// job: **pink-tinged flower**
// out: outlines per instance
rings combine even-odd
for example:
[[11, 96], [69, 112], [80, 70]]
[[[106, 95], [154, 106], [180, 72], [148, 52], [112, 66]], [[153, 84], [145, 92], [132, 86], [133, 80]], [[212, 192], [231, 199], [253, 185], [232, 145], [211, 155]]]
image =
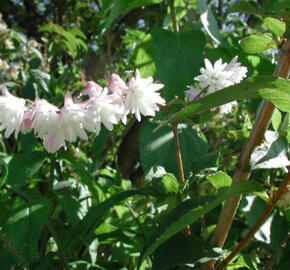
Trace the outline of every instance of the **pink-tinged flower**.
[[44, 148], [50, 153], [54, 153], [57, 151], [62, 147], [66, 148], [64, 135], [62, 130], [59, 128], [57, 129], [48, 134], [43, 137], [42, 136]]
[[234, 84], [230, 80], [233, 74], [233, 71], [226, 71], [224, 70], [227, 64], [226, 63], [222, 64], [222, 59], [220, 59], [213, 64], [215, 65], [212, 65], [208, 59], [205, 59], [205, 68], [201, 68], [200, 71], [201, 75], [195, 77], [195, 80], [197, 80], [202, 88], [207, 88], [207, 93], [211, 93], [231, 85]]
[[200, 90], [195, 88], [192, 86], [190, 86], [188, 90], [185, 91], [185, 96], [187, 97], [188, 101], [188, 102], [192, 102], [193, 101], [202, 95], [201, 93], [204, 92]]
[[86, 108], [79, 103], [74, 103], [70, 93], [68, 93], [65, 98], [65, 102], [64, 106], [61, 110], [61, 125], [63, 133], [65, 140], [72, 142], [76, 142], [77, 136], [83, 140], [87, 140], [88, 138], [87, 133], [86, 135], [85, 129], [89, 131], [94, 131], [94, 119], [91, 117]]
[[39, 137], [43, 138], [47, 135], [57, 131], [60, 127], [60, 109], [55, 106], [47, 102], [46, 100], [37, 98], [35, 101], [35, 107], [31, 115], [32, 119], [32, 122], [31, 127]]
[[103, 93], [102, 96], [96, 97], [92, 97], [91, 100], [92, 102], [90, 106], [88, 106], [88, 112], [92, 114], [94, 118], [95, 131], [98, 135], [101, 127], [101, 123], [103, 123], [105, 127], [109, 130], [112, 130], [114, 124], [118, 124], [124, 113], [124, 111], [123, 107], [117, 104], [114, 104], [114, 99], [111, 95], [107, 95], [108, 91], [109, 90], [105, 88]]
[[125, 108], [126, 112], [130, 112], [134, 114], [138, 121], [142, 120], [141, 119], [141, 114], [145, 116], [155, 116], [155, 111], [159, 110], [158, 104], [165, 105], [165, 101], [160, 95], [157, 91], [165, 86], [162, 84], [157, 84], [153, 83], [153, 77], [145, 78], [141, 78], [139, 71], [137, 68], [136, 75], [129, 82], [129, 86], [125, 101]]
[[7, 139], [14, 131], [15, 133], [15, 138], [17, 138], [19, 133], [26, 109], [25, 104], [25, 100], [21, 98], [16, 97], [9, 93], [9, 92], [6, 87], [2, 88], [2, 96], [0, 96], [0, 131], [5, 130], [4, 134]]
[[32, 110], [28, 109], [29, 110], [25, 111], [22, 123], [21, 124], [21, 132], [25, 134], [29, 132], [31, 132], [32, 128], [31, 125], [32, 127]]
[[241, 82], [246, 76], [247, 72], [248, 71], [246, 67], [240, 65], [242, 64], [236, 60], [238, 60], [238, 56], [235, 56], [231, 61], [230, 63], [225, 66], [224, 70], [226, 71], [230, 71], [232, 72], [232, 76], [228, 79], [234, 84]]
[[87, 95], [90, 97], [97, 97], [101, 95], [102, 95], [103, 91], [103, 88], [99, 85], [96, 83], [92, 81], [89, 81], [86, 85], [84, 89], [82, 90], [82, 94]]
[[122, 96], [127, 93], [128, 89], [125, 82], [116, 74], [112, 74], [109, 79], [109, 82], [108, 87], [111, 92], [120, 96]]

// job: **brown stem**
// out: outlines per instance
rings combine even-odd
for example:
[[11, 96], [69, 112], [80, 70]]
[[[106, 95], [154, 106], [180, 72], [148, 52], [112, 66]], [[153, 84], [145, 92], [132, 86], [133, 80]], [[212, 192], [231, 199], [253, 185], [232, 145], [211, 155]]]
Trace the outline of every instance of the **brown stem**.
[[49, 220], [47, 223], [46, 227], [47, 229], [50, 233], [55, 241], [56, 244], [58, 248], [58, 252], [62, 262], [65, 270], [69, 270], [70, 269], [67, 258], [62, 245], [61, 241], [60, 241], [58, 236], [53, 226], [51, 221]]
[[[263, 101], [261, 108], [258, 114], [252, 131], [249, 139], [245, 145], [241, 153], [238, 166], [233, 178], [234, 181], [248, 180], [251, 173], [249, 169], [249, 162], [251, 154], [254, 148], [260, 144], [263, 138], [264, 134], [268, 127], [270, 123], [271, 119], [275, 106], [271, 102], [267, 101]], [[240, 202], [241, 196], [237, 196], [230, 199], [225, 203], [222, 210], [215, 230], [211, 239], [210, 243], [214, 246], [222, 247], [225, 241], [229, 231], [236, 212]], [[279, 61], [275, 71], [274, 75], [278, 77], [288, 78], [289, 73], [290, 61], [290, 40], [287, 40], [282, 48], [282, 54]], [[203, 270], [212, 269], [215, 263], [215, 259], [201, 266]]]
[[177, 124], [176, 122], [172, 124], [172, 128], [175, 142], [176, 148], [176, 155], [177, 161], [179, 172], [179, 174], [181, 182], [185, 182], [184, 170], [183, 165], [182, 157], [180, 144], [178, 134], [178, 122]]
[[245, 237], [239, 244], [222, 262], [216, 269], [217, 270], [223, 270], [228, 264], [245, 246], [259, 229], [264, 223], [268, 217], [275, 207], [278, 201], [284, 193], [288, 191], [287, 186], [290, 182], [290, 170], [289, 170], [284, 180], [280, 186], [277, 192], [274, 196], [272, 202], [272, 204], [268, 205], [267, 206], [255, 224], [247, 234]]
[[[173, 131], [176, 148], [176, 154], [178, 167], [179, 171], [180, 180], [183, 184], [185, 181], [184, 170], [182, 158], [181, 149], [178, 134], [178, 123], [174, 122], [176, 123], [172, 123], [172, 129]], [[185, 231], [186, 235], [190, 235], [191, 234], [190, 227], [188, 224]], [[186, 201], [186, 197], [182, 197], [183, 202], [185, 199]]]
[[171, 18], [173, 25], [174, 32], [179, 32], [179, 28], [176, 17], [176, 11], [174, 5], [174, 0], [169, 0], [168, 3], [169, 1], [169, 6], [170, 10]]

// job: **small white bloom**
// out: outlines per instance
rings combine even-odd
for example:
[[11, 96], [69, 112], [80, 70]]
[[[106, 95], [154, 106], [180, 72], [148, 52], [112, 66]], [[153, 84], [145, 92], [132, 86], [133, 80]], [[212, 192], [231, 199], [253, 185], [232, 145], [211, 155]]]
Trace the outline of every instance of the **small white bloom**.
[[9, 68], [9, 67], [8, 63], [4, 60], [0, 59], [0, 71], [3, 70], [3, 71], [7, 71]]
[[99, 85], [96, 83], [92, 81], [89, 81], [86, 85], [84, 89], [82, 90], [82, 94], [87, 95], [90, 97], [98, 97], [102, 95], [103, 93], [103, 88]]
[[70, 93], [68, 93], [65, 98], [65, 102], [64, 106], [61, 110], [61, 125], [63, 130], [63, 134], [65, 139], [71, 142], [75, 142], [78, 137], [84, 140], [88, 139], [87, 133], [86, 135], [85, 129], [90, 131], [94, 131], [93, 124], [93, 119], [88, 119], [89, 115], [85, 107], [78, 103], [74, 103]]
[[59, 128], [55, 130], [48, 134], [43, 137], [42, 136], [44, 148], [50, 153], [53, 153], [57, 151], [62, 147], [66, 148], [64, 135], [62, 130]]
[[2, 88], [2, 96], [0, 96], [0, 131], [5, 130], [4, 134], [7, 139], [14, 131], [15, 133], [15, 138], [17, 138], [19, 133], [26, 109], [25, 104], [25, 100], [21, 98], [16, 97], [9, 93], [9, 92], [6, 87]]
[[215, 65], [212, 65], [208, 59], [205, 59], [205, 68], [200, 68], [201, 75], [195, 77], [195, 80], [197, 80], [202, 88], [207, 88], [207, 93], [211, 93], [231, 85], [233, 83], [229, 80], [233, 74], [233, 72], [231, 71], [225, 71], [224, 68], [225, 68], [227, 64], [226, 63], [222, 64], [222, 59], [220, 59], [213, 64]]
[[90, 101], [90, 105], [88, 107], [88, 113], [90, 113], [92, 118], [94, 119], [95, 131], [98, 135], [99, 134], [101, 127], [101, 123], [103, 123], [105, 127], [109, 130], [113, 130], [113, 125], [118, 123], [124, 114], [124, 108], [118, 105], [119, 104], [114, 104], [114, 98], [110, 95], [108, 95], [108, 90], [109, 89], [106, 88], [102, 89], [102, 93], [96, 92], [96, 96], [92, 95], [89, 101]]
[[31, 115], [32, 119], [32, 122], [31, 127], [39, 137], [43, 138], [47, 135], [57, 131], [60, 127], [60, 109], [55, 106], [47, 102], [46, 100], [37, 98], [35, 101], [35, 107]]
[[192, 102], [194, 100], [198, 97], [202, 95], [201, 94], [202, 91], [193, 87], [194, 86], [190, 86], [188, 90], [185, 91], [185, 96], [187, 97], [188, 101], [188, 102]]
[[128, 87], [127, 87], [125, 82], [116, 74], [112, 74], [109, 79], [108, 87], [111, 92], [120, 96], [122, 96], [126, 94], [128, 90]]
[[228, 79], [234, 84], [241, 82], [246, 76], [247, 72], [248, 71], [246, 67], [240, 65], [242, 64], [236, 60], [238, 60], [238, 56], [235, 56], [231, 61], [230, 63], [225, 66], [224, 70], [227, 71], [232, 71], [232, 76]]
[[134, 114], [138, 121], [142, 120], [141, 119], [141, 114], [145, 116], [155, 116], [155, 111], [159, 110], [158, 104], [165, 105], [165, 100], [156, 91], [160, 90], [165, 85], [161, 84], [157, 84], [153, 83], [153, 77], [145, 78], [141, 78], [137, 68], [136, 75], [129, 82], [129, 86], [125, 101], [125, 107], [126, 111]]
[[10, 49], [14, 49], [14, 45], [12, 41], [9, 39], [5, 39], [4, 43], [6, 48], [7, 49], [12, 50]]
[[221, 106], [220, 107], [220, 112], [223, 114], [227, 114], [231, 112], [233, 108], [233, 107], [237, 105], [237, 102], [235, 101], [228, 103]]

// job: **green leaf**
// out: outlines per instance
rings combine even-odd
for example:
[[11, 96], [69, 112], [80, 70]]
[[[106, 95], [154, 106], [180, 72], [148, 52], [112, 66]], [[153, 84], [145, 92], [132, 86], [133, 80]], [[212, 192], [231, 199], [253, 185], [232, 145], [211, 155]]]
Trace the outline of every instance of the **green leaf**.
[[72, 165], [77, 173], [81, 182], [88, 186], [88, 188], [92, 195], [94, 200], [97, 202], [101, 202], [105, 200], [106, 197], [102, 189], [95, 179], [88, 171], [85, 164], [82, 160], [77, 157], [72, 155], [72, 153], [68, 152], [66, 152], [60, 156], [60, 160], [61, 159], [68, 163]]
[[283, 36], [285, 34], [286, 30], [286, 23], [278, 19], [271, 17], [266, 17], [264, 20], [264, 22], [268, 29], [273, 33], [278, 36]]
[[155, 62], [157, 70], [157, 78], [166, 85], [161, 91], [165, 98], [169, 101], [177, 94], [181, 99], [184, 98], [184, 92], [187, 88], [188, 85], [192, 84], [196, 75], [198, 75], [203, 59], [202, 53], [205, 47], [205, 35], [200, 31], [192, 31], [175, 33], [162, 29], [157, 28], [152, 31], [152, 35], [154, 43], [155, 58]]
[[219, 32], [219, 28], [217, 22], [211, 9], [211, 6], [208, 5], [206, 0], [198, 0], [198, 5], [200, 17], [202, 23], [204, 27], [204, 28], [208, 34], [217, 44], [221, 44], [222, 42], [222, 38]]
[[228, 87], [216, 92], [206, 96], [187, 106], [171, 116], [168, 120], [161, 123], [156, 130], [170, 122], [180, 121], [188, 117], [192, 117], [196, 114], [204, 112], [216, 107], [230, 102], [236, 100], [254, 98], [263, 98], [272, 101], [280, 110], [285, 111], [290, 111], [290, 81], [272, 76], [262, 76], [254, 76], [245, 80], [238, 84]]
[[282, 118], [282, 116], [281, 112], [277, 109], [275, 109], [271, 120], [272, 124], [273, 127], [275, 131], [277, 131], [281, 122]]
[[220, 171], [214, 174], [208, 175], [207, 174], [206, 179], [217, 189], [231, 186], [232, 182], [232, 180], [230, 176], [224, 172]]
[[198, 206], [193, 200], [188, 200], [182, 203], [172, 211], [158, 227], [148, 240], [147, 240], [143, 249], [141, 252], [138, 263], [139, 266], [145, 258], [153, 252], [163, 243], [186, 227], [187, 225], [191, 224], [199, 218], [207, 213], [216, 207], [220, 204], [225, 200], [229, 198], [243, 193], [256, 192], [262, 191], [263, 189], [259, 183], [252, 181], [242, 181], [234, 183], [232, 187], [227, 188], [216, 197], [210, 201]]
[[27, 257], [32, 258], [36, 255], [38, 248], [38, 243], [41, 232], [48, 219], [49, 216], [52, 209], [52, 204], [50, 200], [46, 199], [41, 199], [37, 200], [30, 201], [20, 208], [15, 210], [10, 216], [7, 221], [5, 227], [6, 236], [8, 240], [13, 246]]
[[251, 2], [247, 1], [237, 1], [237, 2], [231, 5], [228, 11], [228, 13], [236, 13], [234, 12], [246, 13], [252, 15], [256, 15], [265, 16], [266, 14], [265, 10], [257, 3], [252, 1]]
[[156, 69], [154, 61], [154, 49], [152, 37], [149, 33], [148, 35], [146, 35], [142, 42], [136, 49], [136, 54], [134, 62], [135, 62], [135, 67], [139, 69], [140, 72], [142, 77], [144, 77], [155, 76], [156, 72]]
[[47, 156], [47, 154], [43, 152], [33, 152], [28, 155], [22, 154], [15, 154], [12, 158], [12, 159], [8, 165], [9, 175], [8, 173], [7, 184], [8, 184], [14, 187], [20, 187], [26, 184], [28, 179], [30, 178], [40, 169], [44, 161]]
[[179, 187], [180, 185], [176, 178], [173, 174], [165, 174], [162, 178], [163, 187], [165, 188], [165, 193], [178, 193]]
[[187, 236], [184, 234], [179, 234], [174, 237], [163, 244], [157, 249], [154, 254], [153, 265], [152, 270], [160, 270], [175, 269], [175, 267], [180, 266], [187, 264], [191, 264], [202, 263], [206, 262], [212, 259], [218, 259], [225, 254], [221, 249], [217, 248], [213, 248], [207, 243], [203, 241], [199, 238], [193, 235]]
[[[179, 172], [176, 160], [176, 151], [172, 128], [167, 125], [164, 129], [157, 132], [152, 132], [157, 125], [149, 121], [142, 124], [139, 136], [139, 146], [141, 163], [144, 171], [149, 171], [150, 168], [156, 166], [160, 166], [164, 167], [166, 171], [179, 176]], [[185, 176], [188, 176], [191, 168], [192, 160], [202, 156], [206, 154], [208, 150], [208, 144], [202, 140], [197, 132], [191, 127], [189, 127], [183, 124], [178, 126], [178, 131], [183, 162]]]
[[129, 197], [137, 195], [143, 195], [147, 194], [146, 191], [151, 195], [154, 195], [153, 191], [145, 189], [144, 190], [140, 189], [141, 190], [136, 190], [126, 191], [118, 194], [110, 198], [95, 206], [92, 206], [87, 213], [84, 218], [80, 221], [73, 234], [73, 236], [77, 235], [85, 242], [90, 243], [91, 240], [94, 239], [94, 231], [104, 220], [104, 216], [111, 207], [117, 204], [121, 201]]
[[[30, 74], [31, 80], [37, 84], [38, 88], [37, 90], [42, 90], [40, 91], [48, 92], [50, 91], [49, 86], [51, 77], [50, 76], [50, 75], [37, 69], [33, 69], [29, 72]], [[38, 92], [39, 94], [39, 91]]]
[[70, 196], [66, 194], [61, 193], [57, 193], [57, 198], [60, 205], [65, 213], [66, 216], [69, 222], [72, 226], [74, 228], [76, 227], [80, 220], [80, 219], [78, 216], [78, 212], [80, 208], [80, 204], [77, 200], [77, 199], [72, 196]]
[[266, 144], [256, 147], [253, 152], [251, 156], [250, 164], [252, 170], [258, 169], [262, 169], [279, 168], [289, 166], [290, 162], [287, 157], [288, 143], [286, 139], [280, 136], [278, 132], [268, 131], [265, 134]]
[[109, 15], [108, 17], [105, 21], [104, 26], [102, 30], [102, 32], [106, 31], [113, 23], [118, 17], [127, 13], [131, 10], [139, 7], [146, 6], [154, 5], [163, 2], [163, 0], [129, 0], [131, 1], [125, 0], [113, 0], [111, 6], [110, 5], [111, 10]]
[[251, 54], [259, 53], [270, 49], [275, 49], [277, 46], [276, 42], [272, 39], [272, 37], [267, 34], [263, 34], [265, 35], [252, 35], [243, 39], [240, 41], [240, 45], [245, 52]]

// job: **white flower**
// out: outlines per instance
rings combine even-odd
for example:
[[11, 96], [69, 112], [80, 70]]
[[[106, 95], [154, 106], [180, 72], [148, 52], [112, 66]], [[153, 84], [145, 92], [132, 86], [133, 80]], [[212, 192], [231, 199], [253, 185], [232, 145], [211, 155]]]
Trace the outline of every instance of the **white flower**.
[[165, 85], [161, 84], [157, 84], [153, 83], [153, 77], [145, 78], [140, 78], [140, 74], [137, 68], [136, 75], [129, 82], [129, 86], [125, 101], [125, 107], [126, 111], [134, 114], [139, 122], [141, 119], [141, 114], [145, 116], [155, 116], [155, 111], [159, 110], [158, 104], [164, 105], [165, 101], [156, 91], [160, 90]]
[[207, 88], [207, 93], [211, 93], [231, 85], [232, 83], [229, 79], [232, 77], [233, 73], [232, 71], [226, 71], [224, 70], [227, 64], [226, 63], [222, 64], [222, 59], [220, 59], [213, 64], [215, 65], [212, 65], [208, 59], [205, 59], [205, 68], [200, 68], [201, 75], [195, 77], [195, 80], [197, 80], [202, 88]]
[[127, 87], [125, 82], [116, 74], [112, 74], [109, 79], [108, 87], [111, 92], [120, 96], [122, 96], [126, 94], [128, 90], [128, 87]]
[[240, 82], [246, 77], [247, 69], [246, 67], [242, 66], [241, 67], [241, 63], [237, 62], [238, 58], [238, 56], [235, 56], [231, 61], [230, 63], [225, 66], [224, 70], [227, 71], [232, 71], [232, 75], [229, 79], [232, 83], [233, 84], [239, 83]]
[[237, 105], [237, 102], [235, 101], [228, 103], [221, 106], [220, 107], [220, 112], [223, 114], [227, 114], [231, 112], [233, 108], [233, 107]]
[[34, 107], [32, 114], [31, 112], [32, 121], [31, 128], [33, 128], [35, 132], [39, 137], [43, 138], [47, 135], [57, 131], [60, 127], [60, 109], [55, 106], [47, 102], [46, 100], [37, 98], [35, 101], [35, 109]]
[[185, 91], [185, 96], [187, 97], [188, 101], [188, 102], [192, 102], [193, 101], [202, 95], [201, 94], [202, 91], [193, 87], [194, 86], [190, 86], [188, 90]]
[[95, 119], [94, 120], [95, 131], [98, 135], [99, 134], [101, 127], [101, 123], [103, 123], [105, 127], [109, 130], [112, 130], [114, 124], [118, 124], [124, 113], [124, 108], [118, 105], [119, 104], [114, 104], [114, 99], [115, 98], [110, 95], [108, 95], [108, 90], [109, 89], [105, 88], [101, 90], [103, 91], [100, 96], [99, 92], [96, 92], [96, 96], [91, 96], [90, 101], [89, 99], [88, 113], [91, 113], [91, 118]]
[[6, 61], [5, 61], [1, 59], [0, 60], [0, 71], [3, 70], [3, 71], [7, 71], [9, 68], [9, 66]]
[[25, 100], [21, 98], [16, 97], [9, 93], [9, 92], [6, 88], [2, 88], [2, 96], [0, 96], [0, 131], [5, 130], [4, 134], [7, 139], [14, 131], [15, 133], [15, 138], [17, 138], [19, 133], [26, 109], [25, 104]]
[[44, 147], [49, 153], [53, 153], [57, 151], [62, 147], [66, 148], [64, 135], [62, 130], [59, 128], [57, 128], [57, 129], [48, 134], [43, 137], [42, 136]]
[[82, 94], [87, 95], [90, 97], [98, 97], [102, 95], [103, 93], [103, 88], [99, 85], [96, 83], [92, 81], [89, 81], [86, 85], [84, 89], [82, 90]]
[[287, 185], [287, 189], [286, 191], [281, 197], [277, 203], [277, 205], [283, 206], [286, 209], [290, 208], [290, 185]]
[[70, 93], [68, 93], [65, 98], [65, 102], [64, 106], [61, 110], [61, 124], [63, 132], [64, 137], [67, 141], [74, 142], [76, 141], [77, 137], [81, 138], [83, 141], [88, 139], [87, 133], [86, 135], [85, 129], [90, 131], [94, 131], [93, 123], [94, 119], [88, 117], [91, 116], [88, 114], [86, 109], [82, 104], [73, 102], [72, 98]]

